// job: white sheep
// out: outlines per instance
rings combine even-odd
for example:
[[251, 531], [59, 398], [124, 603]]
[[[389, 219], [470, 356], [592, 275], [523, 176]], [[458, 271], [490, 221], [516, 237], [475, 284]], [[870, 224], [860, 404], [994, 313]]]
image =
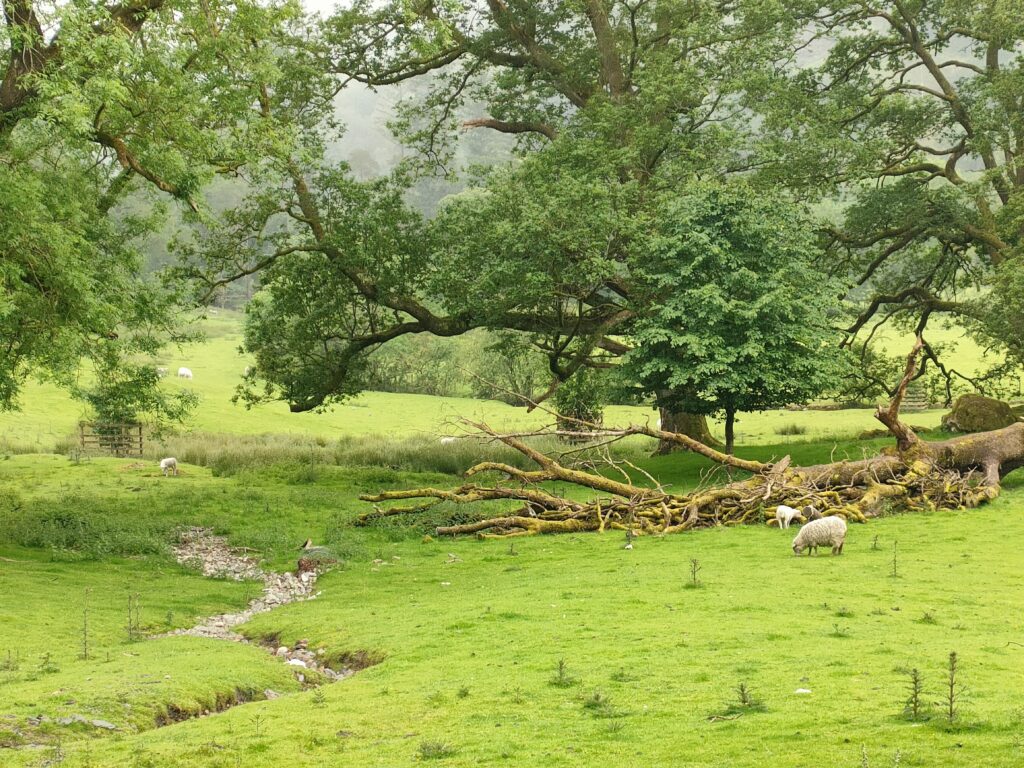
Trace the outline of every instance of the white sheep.
[[457, 437], [447, 436], [445, 437], [441, 437], [439, 441], [441, 445], [446, 445], [453, 444], [457, 442]]
[[160, 460], [160, 467], [165, 477], [170, 473], [177, 477], [178, 473], [177, 460], [173, 457], [168, 457]]
[[792, 546], [795, 555], [799, 555], [806, 548], [810, 556], [812, 549], [816, 554], [818, 546], [831, 545], [832, 555], [841, 554], [846, 537], [847, 527], [845, 520], [840, 516], [831, 516], [812, 521], [803, 526], [798, 534], [794, 539]]
[[791, 523], [794, 518], [801, 515], [801, 511], [786, 505], [782, 504], [777, 506], [776, 515], [776, 520], [780, 528], [789, 528]]
[[157, 376], [161, 378], [168, 376], [168, 369], [165, 367], [157, 367], [156, 372]]
[[179, 367], [177, 374], [177, 377], [190, 380], [193, 379], [193, 373], [189, 368], [185, 367]]

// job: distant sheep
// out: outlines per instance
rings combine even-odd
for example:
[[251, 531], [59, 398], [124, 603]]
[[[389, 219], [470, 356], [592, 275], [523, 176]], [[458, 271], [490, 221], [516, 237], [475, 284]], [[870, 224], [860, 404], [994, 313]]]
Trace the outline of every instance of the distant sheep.
[[177, 374], [177, 377], [190, 380], [193, 379], [193, 372], [189, 368], [185, 367], [179, 367]]
[[801, 515], [801, 511], [786, 505], [778, 505], [776, 512], [776, 520], [780, 528], [789, 528], [793, 519]]
[[161, 378], [168, 376], [168, 369], [165, 367], [157, 367], [156, 372], [157, 376]]
[[440, 438], [440, 444], [445, 445], [453, 444], [457, 442], [457, 437], [448, 436]]
[[831, 545], [833, 555], [841, 554], [846, 537], [847, 527], [845, 520], [839, 516], [832, 516], [812, 521], [803, 526], [798, 534], [794, 539], [792, 546], [795, 555], [800, 555], [803, 549], [807, 549], [809, 556], [812, 550], [817, 553], [817, 546]]
[[170, 473], [176, 477], [178, 474], [178, 470], [176, 458], [170, 457], [160, 460], [160, 467], [165, 477]]
[[813, 506], [805, 506], [802, 511], [805, 518], [809, 521], [823, 519], [824, 515], [818, 509]]
[[307, 539], [299, 549], [302, 553], [297, 563], [297, 572], [301, 574], [309, 572], [320, 572], [327, 569], [330, 565], [338, 563], [338, 559], [332, 550], [326, 547], [314, 545], [311, 539]]
[[255, 369], [251, 366], [246, 366], [244, 370], [244, 376], [249, 377]]

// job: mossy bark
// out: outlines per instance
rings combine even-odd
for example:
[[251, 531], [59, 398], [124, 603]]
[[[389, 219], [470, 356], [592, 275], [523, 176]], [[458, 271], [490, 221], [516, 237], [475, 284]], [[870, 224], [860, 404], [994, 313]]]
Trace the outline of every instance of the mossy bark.
[[[721, 447], [722, 443], [715, 438], [710, 432], [706, 416], [675, 411], [664, 407], [659, 409], [661, 428], [665, 431], [685, 435], [705, 445], [715, 448]], [[669, 440], [660, 440], [654, 455], [665, 455], [677, 450], [685, 449], [680, 444]]]

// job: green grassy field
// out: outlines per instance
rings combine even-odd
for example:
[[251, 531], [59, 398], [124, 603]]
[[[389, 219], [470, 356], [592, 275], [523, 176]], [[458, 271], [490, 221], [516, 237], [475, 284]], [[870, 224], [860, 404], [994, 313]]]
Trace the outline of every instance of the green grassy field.
[[[171, 351], [153, 363], [171, 370], [165, 385], [171, 388], [188, 387], [200, 395], [201, 404], [186, 426], [186, 431], [242, 435], [301, 435], [330, 440], [356, 436], [395, 435], [429, 437], [456, 432], [459, 417], [486, 421], [497, 427], [538, 427], [551, 419], [539, 410], [531, 414], [500, 402], [406, 394], [368, 392], [325, 413], [291, 414], [284, 403], [263, 404], [248, 411], [230, 400], [249, 360], [237, 352], [241, 341], [240, 316], [225, 310], [201, 324], [208, 341]], [[84, 415], [82, 406], [52, 384], [30, 383], [22, 394], [19, 412], [0, 413], [0, 449], [50, 451], [64, 442]], [[877, 428], [871, 409], [853, 409], [822, 416], [822, 412], [778, 410], [739, 415], [736, 426], [738, 443], [769, 445], [788, 441], [821, 440]], [[956, 330], [934, 330], [937, 341], [956, 345], [957, 367], [971, 373], [984, 364], [983, 352]], [[612, 425], [658, 418], [653, 409], [615, 406], [606, 409], [605, 422]], [[938, 426], [942, 410], [908, 414], [908, 423], [927, 428]], [[191, 382], [182, 382], [173, 375], [180, 366], [188, 366], [196, 376]], [[907, 339], [894, 336], [884, 342], [896, 351], [902, 350]], [[712, 422], [712, 431], [723, 437], [722, 423]]]
[[[718, 529], [640, 540], [630, 552], [615, 533], [477, 541], [423, 538], [435, 525], [478, 512], [442, 505], [416, 519], [355, 528], [353, 520], [368, 508], [357, 495], [386, 488], [457, 484], [456, 473], [498, 449], [471, 441], [441, 447], [437, 441], [460, 415], [518, 427], [541, 424], [543, 417], [493, 402], [369, 393], [326, 414], [289, 414], [282, 404], [245, 411], [228, 400], [245, 361], [237, 355], [239, 319], [223, 313], [206, 324], [210, 342], [157, 362], [192, 367], [202, 404], [187, 433], [149, 447], [146, 460], [0, 454], [0, 766], [395, 766], [427, 764], [458, 766], [1016, 766], [1024, 764], [1024, 630], [1018, 617], [1024, 600], [1024, 478], [1008, 477], [1002, 498], [982, 510], [886, 518], [851, 528], [844, 557], [794, 558], [788, 532], [758, 527]], [[364, 653], [383, 661], [341, 682], [310, 690], [259, 646], [185, 637], [141, 639], [194, 623], [197, 617], [242, 608], [260, 585], [202, 578], [173, 563], [169, 549], [178, 527], [209, 526], [278, 571], [293, 567], [298, 544], [307, 537], [331, 546], [344, 562], [319, 582], [320, 598], [257, 616], [241, 630], [254, 640], [291, 645], [301, 637], [335, 655]], [[848, 439], [877, 425], [867, 411], [778, 411], [740, 417], [740, 455], [765, 460], [788, 453], [798, 465], [874, 453], [889, 441]], [[23, 413], [0, 415], [0, 446], [53, 448], [79, 417], [79, 407], [58, 391], [35, 384], [26, 391]], [[648, 459], [650, 443], [639, 439], [620, 449], [674, 491], [695, 487], [710, 465], [691, 453]], [[950, 651], [961, 657], [963, 690], [958, 718], [949, 723], [940, 706]], [[924, 674], [926, 717], [913, 723], [902, 714], [910, 668]], [[182, 475], [164, 479], [152, 459], [167, 449], [182, 459]], [[611, 408], [607, 423], [656, 417], [650, 409]], [[117, 730], [55, 722], [73, 716], [110, 722]], [[128, 597], [138, 601], [140, 633], [128, 633]], [[917, 426], [935, 426], [938, 411], [907, 416]], [[736, 688], [742, 684], [757, 701], [744, 707]], [[699, 565], [698, 586], [691, 585], [692, 561]]]
[[[1003, 498], [981, 511], [892, 517], [851, 529], [844, 557], [793, 558], [789, 533], [767, 528], [729, 528], [641, 540], [627, 552], [619, 534], [497, 540], [423, 540], [421, 527], [351, 528], [361, 490], [406, 484], [451, 484], [456, 478], [375, 468], [325, 467], [313, 478], [286, 467], [225, 477], [188, 465], [180, 478], [163, 478], [149, 466], [107, 458], [76, 464], [62, 457], [16, 456], [0, 463], [0, 541], [0, 619], [4, 627], [0, 661], [10, 653], [15, 668], [0, 671], [0, 738], [12, 744], [28, 735], [46, 748], [0, 750], [0, 765], [39, 765], [57, 755], [68, 766], [397, 766], [401, 765], [704, 766], [845, 766], [890, 766], [898, 750], [901, 765], [1016, 766], [1024, 759], [1020, 608], [1024, 595], [1019, 542], [1024, 536], [1024, 484], [1010, 476]], [[256, 647], [187, 638], [129, 641], [124, 626], [127, 594], [140, 594], [143, 628], [155, 633], [246, 602], [255, 586], [199, 578], [171, 563], [165, 551], [170, 531], [179, 524], [204, 524], [262, 552], [271, 566], [286, 567], [306, 534], [335, 546], [347, 563], [321, 580], [321, 597], [259, 616], [242, 631], [289, 645], [301, 638], [336, 653], [368, 651], [385, 660], [340, 683], [302, 692], [283, 666]], [[650, 460], [645, 466], [661, 481], [683, 489], [698, 481], [704, 461], [688, 454]], [[949, 652], [959, 653], [966, 692], [958, 719], [950, 726], [938, 710]], [[912, 723], [901, 715], [909, 668], [923, 672], [929, 719]], [[214, 710], [237, 690], [257, 700], [208, 717], [157, 728], [157, 720], [171, 707], [185, 711]], [[826, 459], [834, 446], [806, 444], [747, 449], [751, 457], [790, 451], [799, 464]], [[25, 724], [29, 716], [62, 717], [73, 713], [108, 720], [119, 730]], [[81, 659], [82, 610], [89, 588], [91, 659]], [[764, 707], [735, 708], [741, 682]], [[44, 533], [51, 540], [61, 531], [62, 547], [18, 546]], [[689, 587], [691, 559], [700, 561], [699, 587]], [[273, 701], [257, 701], [266, 687], [287, 694]], [[560, 660], [565, 663], [564, 687], [553, 683]], [[864, 444], [848, 443], [834, 449], [856, 455]]]

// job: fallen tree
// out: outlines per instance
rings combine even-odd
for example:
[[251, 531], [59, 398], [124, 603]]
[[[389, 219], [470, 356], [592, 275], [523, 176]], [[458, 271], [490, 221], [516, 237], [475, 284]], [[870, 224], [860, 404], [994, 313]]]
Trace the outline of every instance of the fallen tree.
[[[635, 424], [617, 430], [579, 423], [579, 432], [556, 430], [511, 434], [501, 434], [484, 423], [464, 422], [476, 436], [503, 443], [530, 458], [538, 468], [526, 471], [500, 462], [482, 462], [466, 471], [467, 478], [496, 473], [503, 479], [489, 486], [472, 481], [453, 489], [419, 488], [362, 495], [361, 499], [375, 504], [374, 511], [359, 518], [364, 525], [378, 518], [420, 512], [438, 503], [475, 504], [491, 501], [522, 503], [515, 513], [436, 529], [439, 535], [476, 534], [480, 536], [502, 536], [615, 529], [662, 534], [709, 526], [760, 523], [773, 519], [776, 505], [813, 505], [827, 515], [838, 515], [863, 523], [887, 507], [906, 510], [971, 508], [998, 497], [1002, 476], [1024, 465], [1024, 422], [996, 430], [935, 442], [922, 441], [899, 417], [899, 407], [915, 371], [923, 341], [919, 338], [907, 361], [905, 373], [888, 408], [879, 407], [875, 415], [897, 442], [873, 457], [804, 467], [792, 466], [788, 456], [774, 462], [751, 461], [728, 455], [682, 434]], [[603, 451], [603, 460], [570, 467], [529, 445], [526, 439], [544, 434], [601, 437], [604, 446], [632, 435], [644, 435], [683, 446], [744, 477], [719, 485], [704, 484], [690, 493], [671, 493], [644, 471]], [[547, 484], [559, 482], [598, 492], [599, 497], [581, 500], [560, 495]], [[414, 500], [417, 504], [381, 508], [380, 503]]]

